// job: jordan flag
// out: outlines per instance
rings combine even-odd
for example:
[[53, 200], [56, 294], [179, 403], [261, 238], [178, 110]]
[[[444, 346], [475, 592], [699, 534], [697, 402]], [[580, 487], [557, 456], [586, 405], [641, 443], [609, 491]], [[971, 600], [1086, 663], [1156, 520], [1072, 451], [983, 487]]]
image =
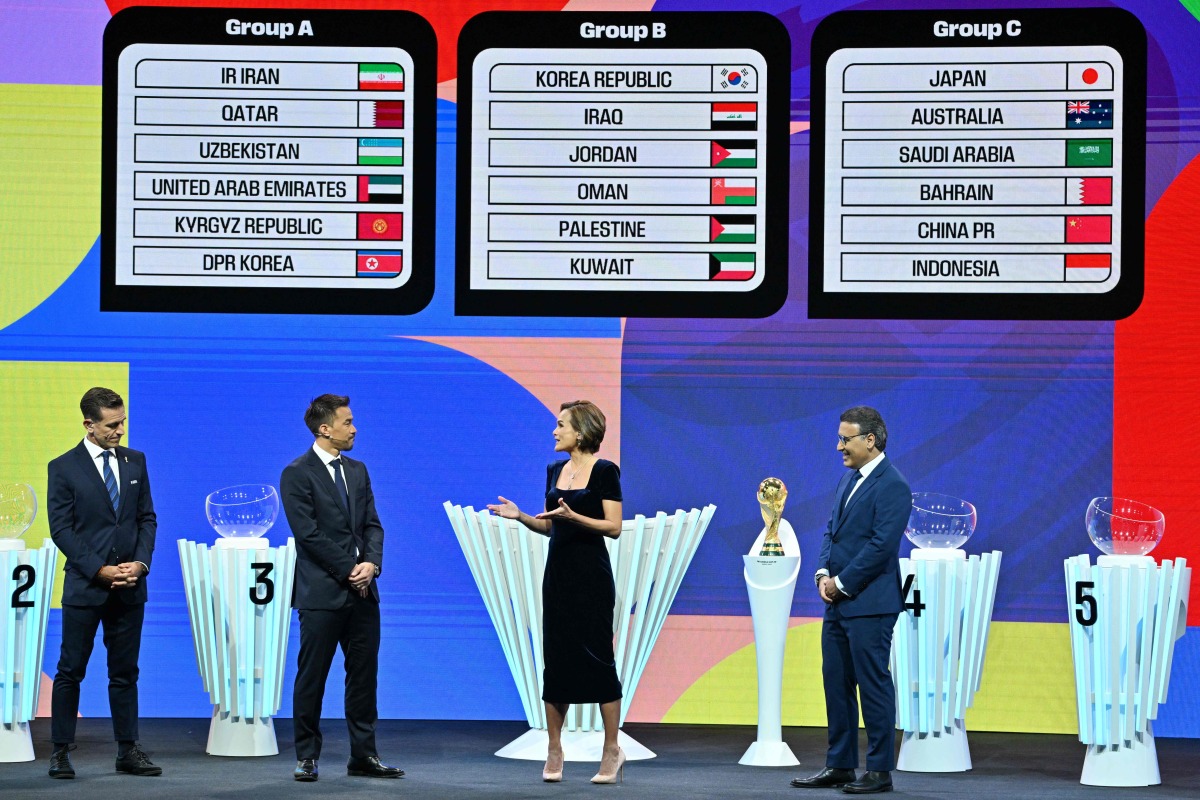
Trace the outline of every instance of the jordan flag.
[[402, 251], [396, 250], [386, 251], [357, 251], [357, 275], [361, 277], [393, 277], [399, 275], [402, 270]]
[[1070, 243], [1111, 243], [1111, 216], [1091, 215], [1089, 216], [1069, 216], [1065, 218], [1065, 242]]
[[751, 168], [755, 167], [757, 162], [756, 153], [757, 144], [755, 140], [728, 140], [711, 142], [711, 167], [746, 167]]
[[1087, 178], [1067, 178], [1067, 193], [1066, 202], [1070, 205], [1112, 205], [1112, 177], [1089, 177]]
[[403, 213], [357, 213], [357, 239], [402, 240], [403, 224]]

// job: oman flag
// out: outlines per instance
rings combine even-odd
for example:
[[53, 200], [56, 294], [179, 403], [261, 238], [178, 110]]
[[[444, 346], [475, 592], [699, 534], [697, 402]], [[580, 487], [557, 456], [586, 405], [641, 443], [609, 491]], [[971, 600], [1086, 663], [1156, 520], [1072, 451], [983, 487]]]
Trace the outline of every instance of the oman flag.
[[366, 239], [402, 240], [403, 224], [403, 213], [357, 213], [357, 239]]
[[1092, 216], [1069, 216], [1065, 218], [1065, 242], [1070, 243], [1108, 243], [1112, 242], [1111, 233], [1111, 216], [1090, 215]]
[[363, 90], [389, 90], [402, 91], [404, 87], [404, 71], [402, 67], [396, 64], [372, 63], [359, 64], [358, 73], [358, 89]]
[[756, 205], [756, 180], [752, 178], [713, 178], [711, 182], [711, 205]]

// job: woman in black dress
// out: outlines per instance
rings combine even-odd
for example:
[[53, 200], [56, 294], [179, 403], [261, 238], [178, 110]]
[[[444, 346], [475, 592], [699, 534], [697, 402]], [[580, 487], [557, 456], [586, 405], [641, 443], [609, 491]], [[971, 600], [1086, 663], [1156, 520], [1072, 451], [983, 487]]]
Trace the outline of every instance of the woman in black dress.
[[548, 725], [549, 745], [543, 780], [561, 781], [563, 763], [561, 732], [568, 706], [573, 703], [599, 703], [605, 731], [604, 749], [600, 769], [592, 783], [614, 783], [623, 772], [624, 756], [617, 743], [622, 688], [616, 671], [613, 638], [615, 588], [609, 556], [603, 537], [618, 538], [622, 523], [622, 499], [618, 465], [595, 456], [605, 433], [605, 415], [588, 400], [563, 403], [554, 431], [555, 451], [568, 453], [569, 459], [552, 462], [547, 469], [545, 512], [532, 516], [523, 512], [511, 501], [503, 497], [488, 509], [505, 518], [518, 520], [530, 530], [550, 537], [543, 584], [544, 699]]

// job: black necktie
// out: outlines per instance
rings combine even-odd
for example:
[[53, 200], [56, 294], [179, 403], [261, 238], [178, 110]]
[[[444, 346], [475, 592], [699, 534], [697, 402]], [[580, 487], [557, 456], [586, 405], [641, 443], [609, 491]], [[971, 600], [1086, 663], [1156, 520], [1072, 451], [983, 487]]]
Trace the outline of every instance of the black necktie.
[[340, 498], [347, 513], [349, 513], [348, 496], [347, 488], [342, 471], [340, 458], [335, 458], [330, 463], [334, 471], [334, 479]]
[[850, 496], [861, 477], [861, 472], [855, 471], [847, 485], [847, 486], [842, 495], [839, 507], [839, 512], [843, 512]]

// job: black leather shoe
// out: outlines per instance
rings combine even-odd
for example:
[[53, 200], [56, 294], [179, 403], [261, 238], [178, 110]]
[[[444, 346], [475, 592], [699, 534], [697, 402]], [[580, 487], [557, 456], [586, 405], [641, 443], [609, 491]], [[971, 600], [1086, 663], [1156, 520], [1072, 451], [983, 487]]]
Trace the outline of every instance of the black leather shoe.
[[141, 776], [158, 776], [162, 774], [162, 769], [152, 763], [145, 752], [135, 745], [125, 756], [116, 758], [115, 767], [117, 772]]
[[317, 759], [302, 759], [297, 761], [297, 764], [293, 774], [294, 780], [302, 782], [313, 782], [317, 781], [319, 776], [317, 763]]
[[889, 771], [868, 771], [859, 779], [842, 787], [843, 793], [860, 794], [888, 792], [894, 790]]
[[369, 756], [362, 758], [350, 758], [347, 764], [347, 775], [354, 776], [381, 778], [400, 778], [406, 773], [401, 769], [383, 765], [378, 756]]
[[69, 757], [69, 747], [64, 747], [53, 752], [50, 759], [50, 766], [48, 772], [49, 777], [59, 779], [74, 779], [76, 774]]
[[842, 769], [826, 767], [816, 774], [806, 778], [799, 778], [791, 780], [791, 786], [799, 788], [835, 788], [844, 786], [855, 781], [857, 775], [853, 769]]

